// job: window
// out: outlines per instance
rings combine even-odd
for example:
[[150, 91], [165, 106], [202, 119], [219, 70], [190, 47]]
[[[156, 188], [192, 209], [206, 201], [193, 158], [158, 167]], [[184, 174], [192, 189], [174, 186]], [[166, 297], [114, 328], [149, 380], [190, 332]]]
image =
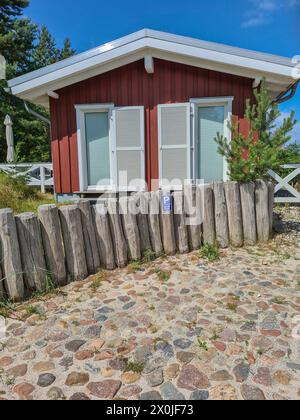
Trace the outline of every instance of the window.
[[189, 103], [158, 105], [159, 166], [160, 182], [160, 188], [166, 187], [174, 189], [182, 189], [183, 183], [202, 179], [207, 183], [214, 181], [223, 180], [227, 180], [227, 165], [225, 160], [217, 151], [218, 147], [214, 140], [218, 132], [226, 136], [230, 141], [231, 133], [228, 127], [228, 122], [231, 118], [233, 97], [212, 98], [192, 99]]
[[97, 185], [99, 182], [104, 185], [108, 183], [104, 181], [110, 179], [110, 161], [109, 157], [110, 153], [109, 136], [109, 113], [104, 111], [105, 112], [97, 112], [85, 113], [86, 146], [87, 150], [87, 163], [88, 185], [93, 186]]
[[145, 166], [144, 145], [145, 141], [144, 130], [144, 107], [134, 107], [116, 108], [111, 104], [98, 104], [94, 105], [76, 105], [77, 117], [77, 130], [79, 165], [80, 191], [128, 190], [133, 191], [145, 189]]

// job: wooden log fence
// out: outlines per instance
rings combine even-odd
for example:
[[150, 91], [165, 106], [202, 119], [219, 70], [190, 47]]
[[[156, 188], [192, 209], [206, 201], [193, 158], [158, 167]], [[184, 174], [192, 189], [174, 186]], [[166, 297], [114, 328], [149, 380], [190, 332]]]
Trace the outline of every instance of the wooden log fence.
[[189, 187], [184, 191], [171, 193], [157, 192], [146, 193], [127, 197], [99, 199], [96, 205], [87, 200], [79, 200], [75, 204], [58, 208], [54, 205], [43, 205], [38, 210], [38, 215], [27, 213], [14, 216], [11, 209], [0, 210], [0, 298], [6, 297], [14, 301], [20, 301], [31, 292], [45, 290], [49, 276], [59, 287], [76, 280], [82, 280], [102, 269], [111, 270], [124, 267], [132, 260], [141, 260], [144, 251], [149, 251], [157, 255], [173, 255], [178, 252], [183, 254], [201, 247], [204, 244], [217, 245], [222, 248], [248, 246], [254, 245], [258, 242], [267, 242], [272, 234], [274, 195], [274, 184], [270, 182], [258, 181], [256, 183], [242, 184], [235, 182], [219, 182], [203, 186]]

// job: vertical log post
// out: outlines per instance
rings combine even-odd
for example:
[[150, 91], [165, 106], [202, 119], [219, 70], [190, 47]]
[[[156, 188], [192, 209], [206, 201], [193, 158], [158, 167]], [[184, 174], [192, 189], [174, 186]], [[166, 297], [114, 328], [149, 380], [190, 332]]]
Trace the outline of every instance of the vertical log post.
[[115, 255], [117, 266], [121, 268], [125, 267], [128, 263], [128, 250], [122, 226], [121, 218], [119, 213], [119, 209], [118, 200], [114, 198], [110, 198], [108, 201], [108, 211], [113, 241], [115, 251]]
[[243, 237], [243, 225], [242, 216], [241, 201], [239, 183], [237, 182], [228, 182], [224, 184], [226, 200], [228, 216], [229, 232], [230, 242], [232, 246], [237, 247], [242, 247], [244, 242]]
[[184, 197], [185, 201], [184, 205], [187, 218], [189, 219], [189, 223], [187, 227], [188, 232], [190, 249], [192, 250], [196, 250], [200, 248], [202, 240], [201, 239], [201, 228], [197, 219], [197, 212], [200, 207], [199, 196], [195, 188], [191, 185], [186, 185], [184, 189]]
[[24, 296], [24, 285], [22, 271], [22, 267], [19, 244], [18, 240], [16, 224], [12, 209], [4, 209], [0, 211], [0, 246], [2, 250], [3, 261], [2, 265], [3, 271], [2, 275], [3, 275], [5, 279], [4, 283], [5, 289], [9, 298], [14, 301], [20, 301]]
[[63, 286], [67, 284], [67, 277], [65, 253], [62, 235], [61, 226], [58, 209], [55, 205], [43, 205], [38, 208], [38, 216], [40, 221], [43, 244], [45, 255], [47, 270], [55, 282], [59, 286]]
[[107, 212], [107, 208], [105, 203], [97, 203], [97, 205], [93, 206], [93, 210], [94, 216], [97, 242], [100, 255], [101, 264], [105, 269], [110, 270], [115, 270], [116, 266], [114, 254], [114, 249], [112, 237], [110, 229], [109, 218]]
[[214, 198], [213, 189], [211, 185], [202, 185], [203, 190], [204, 200], [204, 205], [203, 228], [203, 244], [215, 245], [216, 241], [215, 217], [214, 204]]
[[142, 230], [140, 233], [137, 221], [137, 208], [136, 201], [134, 197], [121, 197], [120, 200], [120, 212], [122, 216], [124, 234], [126, 239], [129, 252], [129, 258], [132, 260], [141, 260], [141, 243], [140, 236], [142, 237], [144, 233]]
[[86, 259], [84, 241], [80, 211], [77, 205], [72, 205], [68, 206], [64, 206], [59, 209], [60, 218], [61, 222], [63, 237], [65, 248], [68, 271], [71, 281], [82, 280], [88, 277], [88, 271]]
[[189, 251], [189, 246], [188, 233], [186, 223], [186, 219], [184, 207], [184, 196], [183, 192], [174, 192], [174, 225], [176, 244], [178, 249], [181, 254], [188, 253]]
[[228, 218], [226, 202], [224, 187], [224, 182], [216, 182], [213, 186], [214, 193], [215, 211], [216, 235], [218, 245], [222, 248], [227, 248], [229, 245], [229, 237]]
[[270, 234], [270, 228], [269, 205], [269, 190], [267, 182], [263, 181], [264, 180], [260, 180], [256, 182], [255, 194], [256, 204], [256, 215], [257, 229], [258, 241], [264, 243], [268, 242]]
[[159, 255], [163, 252], [163, 248], [160, 229], [160, 200], [159, 191], [149, 193], [149, 206], [148, 223], [150, 238], [152, 246], [153, 251], [158, 255]]
[[148, 193], [141, 193], [143, 194], [139, 194], [139, 198], [138, 202], [139, 206], [139, 211], [137, 215], [137, 221], [139, 229], [140, 235], [141, 252], [142, 254], [147, 251], [152, 250], [148, 224], [148, 217], [147, 217], [149, 210], [149, 204]]
[[23, 276], [25, 284], [30, 291], [45, 291], [47, 284], [47, 273], [40, 227], [37, 217], [32, 213], [23, 213], [15, 217], [19, 242], [21, 258], [23, 270]]
[[243, 227], [244, 239], [244, 244], [247, 246], [254, 246], [257, 241], [256, 214], [255, 203], [255, 183], [241, 183], [240, 186], [241, 201], [242, 211]]
[[1, 243], [0, 244], [0, 300], [4, 299], [5, 297], [4, 279], [4, 277], [2, 271], [3, 256], [2, 252]]
[[80, 210], [82, 223], [83, 232], [85, 248], [86, 258], [89, 274], [95, 274], [100, 268], [100, 259], [95, 232], [95, 226], [94, 228], [93, 218], [90, 201], [86, 199], [78, 200], [78, 206]]
[[273, 182], [269, 181], [268, 183], [269, 199], [269, 204], [268, 202], [269, 208], [269, 225], [270, 233], [269, 231], [270, 237], [272, 237], [273, 231], [273, 218], [274, 210], [275, 192], [275, 186]]
[[161, 233], [164, 250], [165, 254], [168, 255], [173, 255], [175, 254], [177, 250], [175, 236], [174, 225], [173, 214], [172, 210], [170, 211], [166, 211], [164, 210], [162, 201], [165, 193], [161, 192], [160, 196], [161, 218]]

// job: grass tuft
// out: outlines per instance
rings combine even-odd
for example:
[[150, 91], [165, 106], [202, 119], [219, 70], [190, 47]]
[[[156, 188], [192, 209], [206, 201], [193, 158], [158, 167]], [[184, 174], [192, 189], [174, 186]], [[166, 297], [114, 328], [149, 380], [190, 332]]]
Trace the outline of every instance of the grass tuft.
[[200, 258], [204, 258], [209, 260], [211, 262], [218, 260], [220, 257], [220, 253], [219, 249], [216, 245], [206, 244], [200, 249]]
[[143, 372], [145, 366], [144, 363], [134, 362], [132, 361], [127, 363], [124, 369], [124, 372], [128, 372], [141, 373]]

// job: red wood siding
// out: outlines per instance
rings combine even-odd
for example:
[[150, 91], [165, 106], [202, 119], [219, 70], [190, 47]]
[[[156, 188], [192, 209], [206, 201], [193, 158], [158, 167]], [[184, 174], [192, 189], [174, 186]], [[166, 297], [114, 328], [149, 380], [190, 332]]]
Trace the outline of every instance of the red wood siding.
[[102, 103], [113, 103], [117, 106], [145, 106], [146, 160], [146, 180], [151, 186], [151, 179], [158, 179], [158, 139], [157, 104], [188, 102], [192, 98], [223, 96], [234, 96], [233, 113], [240, 118], [244, 116], [246, 99], [249, 98], [253, 99], [252, 79], [244, 78], [171, 62], [155, 59], [155, 73], [151, 75], [147, 74], [142, 60], [65, 88], [59, 91], [60, 100], [51, 99], [50, 103], [52, 127], [52, 145], [54, 165], [55, 189], [56, 193], [70, 193], [79, 191], [79, 183], [75, 104]]

